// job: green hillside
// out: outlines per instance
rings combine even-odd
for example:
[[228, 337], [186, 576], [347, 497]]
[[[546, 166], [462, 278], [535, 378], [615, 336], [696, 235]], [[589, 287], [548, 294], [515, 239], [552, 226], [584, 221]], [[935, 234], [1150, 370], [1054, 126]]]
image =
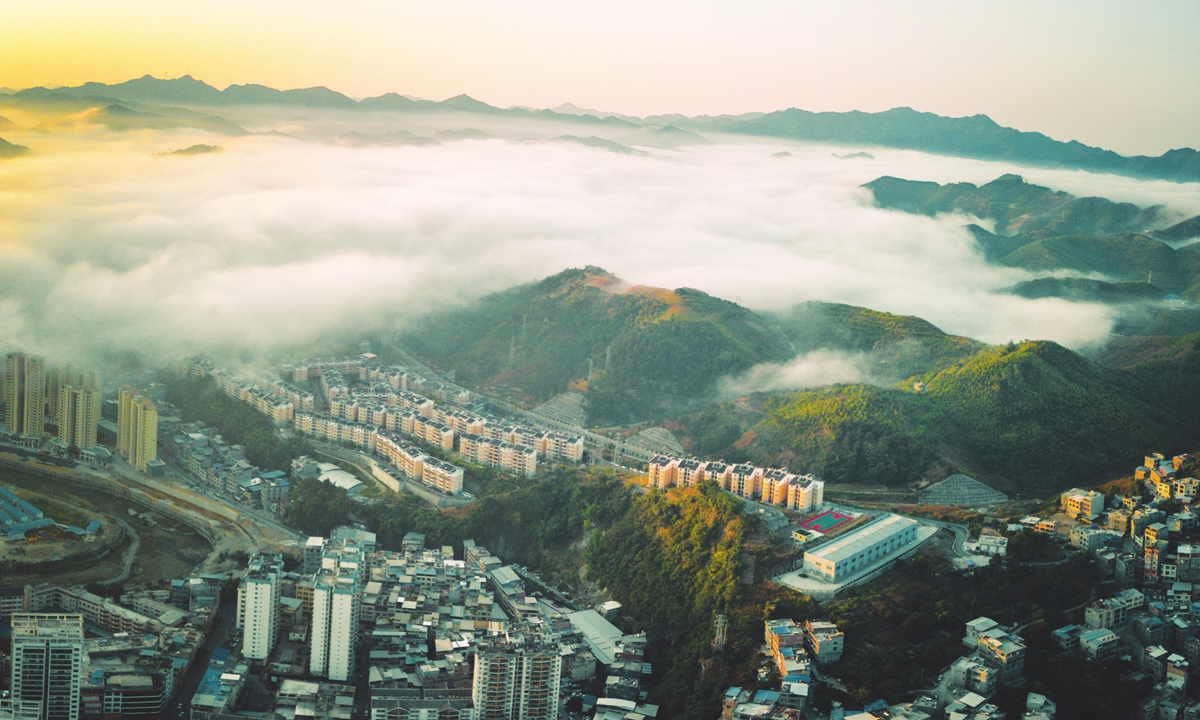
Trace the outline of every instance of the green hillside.
[[1178, 242], [1196, 238], [1200, 238], [1200, 216], [1195, 216], [1163, 230], [1154, 231], [1153, 236], [1157, 239], [1169, 242]]
[[983, 348], [983, 344], [969, 338], [949, 335], [922, 318], [892, 314], [849, 305], [814, 301], [800, 304], [774, 317], [780, 329], [792, 343], [798, 353], [827, 349], [869, 354], [872, 371], [877, 377], [897, 381], [928, 372], [968, 358]]
[[920, 182], [885, 176], [866, 184], [880, 207], [897, 209], [912, 213], [931, 215], [956, 211], [995, 221], [997, 232], [1002, 235], [1023, 235], [1029, 240], [1060, 235], [1112, 235], [1145, 231], [1163, 223], [1160, 206], [1142, 208], [1129, 203], [1116, 203], [1101, 197], [1080, 197], [1026, 182], [1021, 176], [1008, 174], [982, 186], [966, 183], [939, 184], [931, 182]]
[[1141, 235], [1130, 234], [1104, 237], [1091, 237], [1075, 235], [1046, 238], [1034, 241], [1018, 249], [1001, 260], [1002, 264], [1034, 271], [1071, 270], [1082, 272], [1098, 272], [1123, 282], [1147, 281], [1168, 291], [1180, 292], [1190, 284], [1191, 277], [1187, 275], [1176, 251], [1164, 244]]
[[454, 369], [458, 380], [468, 386], [483, 387], [502, 385], [518, 389], [534, 401], [544, 400], [585, 379], [591, 366], [594, 373], [587, 384], [590, 414], [596, 422], [621, 421], [685, 405], [706, 395], [721, 376], [745, 370], [758, 363], [787, 360], [793, 355], [784, 337], [750, 310], [691, 289], [668, 290], [630, 286], [598, 267], [568, 270], [543, 280], [489, 296], [467, 307], [428, 318], [402, 335], [401, 341], [420, 356], [444, 370]]
[[924, 391], [916, 394], [909, 389], [846, 385], [783, 394], [753, 402], [741, 401], [682, 416], [671, 427], [691, 451], [736, 460], [748, 459], [815, 473], [832, 482], [905, 486], [940, 468], [964, 468], [1031, 493], [1042, 493], [1075, 484], [1093, 482], [1134, 462], [1150, 447], [1178, 450], [1197, 441], [1196, 421], [1200, 411], [1200, 334], [1186, 348], [1167, 351], [1156, 365], [1136, 356], [1122, 370], [1102, 366], [1052, 342], [1029, 342], [985, 349], [963, 361], [923, 377]]
[[1145, 282], [1111, 283], [1092, 279], [1047, 277], [1019, 283], [1008, 290], [1013, 294], [1032, 299], [1055, 297], [1075, 301], [1120, 304], [1162, 300], [1165, 295], [1163, 290]]
[[1166, 416], [1155, 404], [1156, 398], [1137, 393], [1134, 379], [1121, 377], [1052, 342], [1027, 342], [992, 349], [958, 366], [931, 375], [927, 380], [927, 394], [948, 422], [963, 435], [965, 447], [978, 464], [1026, 485], [1043, 486], [1082, 481], [1128, 462], [1148, 447], [1177, 446], [1183, 439], [1184, 421]]

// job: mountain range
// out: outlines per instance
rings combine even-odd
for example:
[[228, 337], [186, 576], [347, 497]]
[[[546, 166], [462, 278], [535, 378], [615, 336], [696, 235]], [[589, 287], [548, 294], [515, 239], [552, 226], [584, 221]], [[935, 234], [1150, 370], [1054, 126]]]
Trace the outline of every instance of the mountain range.
[[1075, 142], [1061, 142], [1036, 132], [1024, 132], [999, 125], [985, 115], [951, 118], [902, 107], [876, 113], [852, 112], [811, 112], [794, 108], [776, 112], [713, 116], [662, 115], [639, 118], [582, 110], [573, 106], [560, 106], [557, 111], [494, 107], [463, 94], [440, 102], [416, 99], [393, 93], [357, 100], [323, 87], [279, 90], [260, 85], [233, 85], [221, 90], [188, 76], [166, 80], [146, 76], [118, 84], [86, 83], [77, 87], [24, 89], [6, 97], [5, 102], [43, 102], [74, 101], [163, 104], [211, 108], [248, 105], [270, 105], [370, 111], [419, 112], [443, 111], [536, 118], [628, 128], [673, 126], [677, 131], [729, 133], [809, 142], [867, 145], [913, 150], [952, 156], [1113, 173], [1183, 182], [1200, 180], [1200, 153], [1190, 148], [1173, 149], [1157, 157], [1129, 156]]

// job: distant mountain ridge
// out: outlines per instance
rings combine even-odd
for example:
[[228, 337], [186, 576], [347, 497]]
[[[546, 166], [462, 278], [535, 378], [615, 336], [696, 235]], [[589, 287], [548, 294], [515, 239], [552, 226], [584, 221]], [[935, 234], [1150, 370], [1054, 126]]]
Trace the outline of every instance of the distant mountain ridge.
[[[1200, 227], [1200, 216], [1158, 231], [1167, 221], [1161, 206], [1141, 207], [1128, 203], [1116, 203], [1101, 197], [1080, 197], [1027, 182], [1018, 175], [1006, 175], [983, 185], [913, 181], [884, 176], [866, 184], [880, 207], [932, 216], [940, 213], [959, 212], [995, 222], [996, 233], [974, 224], [967, 226], [989, 262], [1034, 271], [1071, 271], [1103, 274], [1120, 283], [1146, 283], [1168, 293], [1200, 298], [1200, 245], [1189, 245], [1176, 249], [1160, 240], [1185, 240]], [[1153, 288], [1134, 291], [1063, 283], [1042, 283], [1035, 288], [1023, 288], [1021, 294], [1043, 297], [1052, 292], [1062, 293], [1059, 297], [1089, 295], [1094, 299], [1127, 300], [1153, 295]]]
[[1038, 132], [1026, 132], [1002, 126], [985, 115], [952, 118], [902, 107], [880, 112], [812, 112], [795, 108], [767, 113], [690, 117], [674, 114], [637, 118], [582, 110], [570, 104], [559, 106], [559, 111], [495, 107], [463, 94], [440, 102], [413, 99], [394, 93], [357, 100], [323, 87], [279, 91], [262, 85], [233, 85], [221, 90], [188, 76], [163, 81], [148, 75], [119, 84], [88, 83], [75, 87], [51, 89], [35, 88], [15, 92], [13, 98], [47, 100], [70, 98], [213, 106], [246, 105], [275, 105], [410, 112], [445, 111], [551, 119], [622, 127], [673, 126], [679, 130], [721, 132], [813, 142], [882, 146], [952, 156], [1113, 173], [1183, 182], [1200, 181], [1200, 153], [1191, 148], [1177, 148], [1158, 156], [1126, 156], [1073, 141], [1060, 142]]

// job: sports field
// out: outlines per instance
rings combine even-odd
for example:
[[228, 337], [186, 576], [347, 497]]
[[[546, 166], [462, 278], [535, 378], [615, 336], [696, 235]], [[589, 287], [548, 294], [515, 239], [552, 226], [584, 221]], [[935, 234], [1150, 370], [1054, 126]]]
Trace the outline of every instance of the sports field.
[[820, 514], [800, 524], [802, 527], [822, 533], [827, 533], [847, 522], [854, 518], [851, 516], [830, 510]]

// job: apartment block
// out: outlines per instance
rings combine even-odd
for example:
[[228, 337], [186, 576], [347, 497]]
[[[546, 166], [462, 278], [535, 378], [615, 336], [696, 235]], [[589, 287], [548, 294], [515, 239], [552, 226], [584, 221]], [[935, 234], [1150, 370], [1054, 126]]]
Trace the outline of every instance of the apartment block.
[[136, 469], [145, 472], [147, 464], [157, 459], [158, 414], [156, 405], [148, 398], [131, 388], [125, 386], [118, 393], [117, 453]]
[[39, 438], [44, 433], [45, 417], [45, 400], [46, 370], [44, 357], [19, 353], [9, 353], [6, 357], [6, 370], [4, 378], [5, 424], [10, 433]]
[[40, 702], [42, 720], [78, 720], [80, 713], [80, 695], [83, 679], [84, 649], [83, 616], [76, 614], [17, 613], [13, 615], [11, 639], [12, 645], [12, 699], [16, 702]]

